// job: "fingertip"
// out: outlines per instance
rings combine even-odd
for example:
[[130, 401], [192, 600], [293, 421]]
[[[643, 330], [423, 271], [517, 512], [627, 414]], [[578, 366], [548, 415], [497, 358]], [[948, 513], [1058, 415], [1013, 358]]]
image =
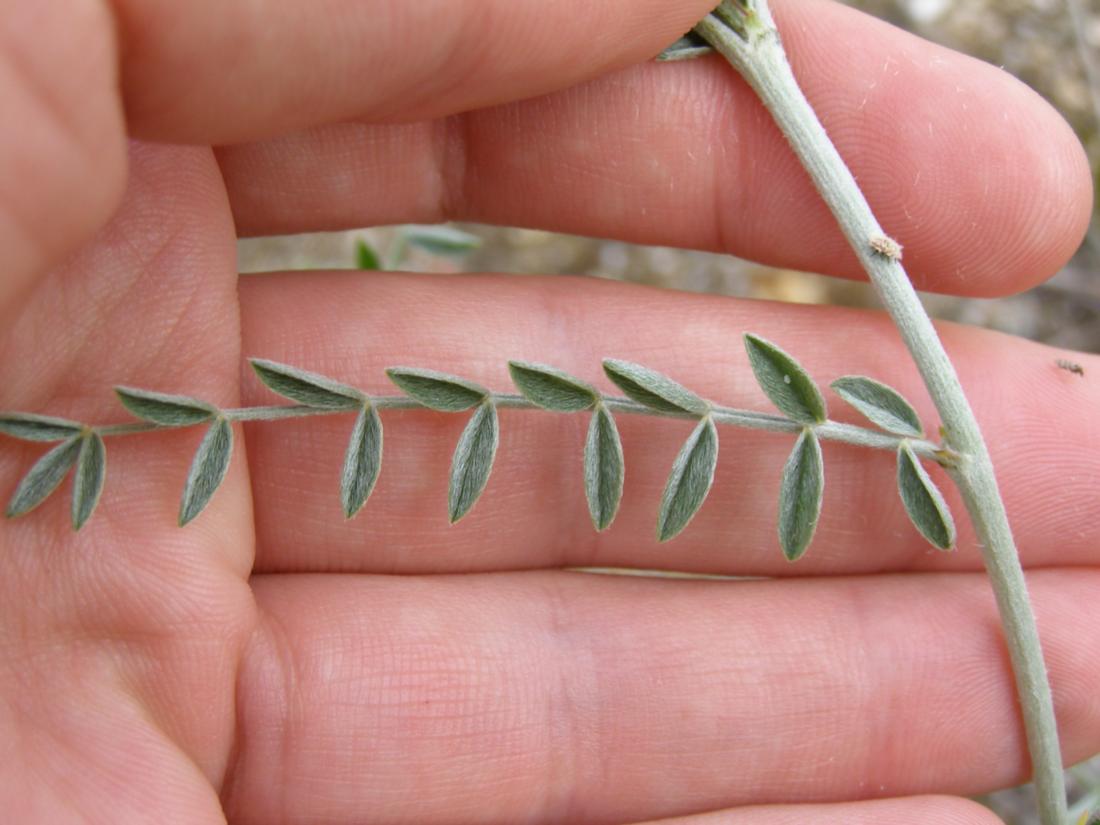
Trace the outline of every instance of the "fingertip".
[[[1016, 86], [1021, 97], [1020, 113], [1030, 113], [1010, 136], [1018, 156], [1017, 164], [1007, 172], [1015, 180], [1018, 209], [997, 214], [996, 204], [989, 204], [990, 220], [1001, 218], [996, 254], [989, 268], [991, 295], [1011, 294], [1036, 286], [1056, 274], [1074, 255], [1085, 238], [1092, 218], [1094, 193], [1091, 169], [1084, 147], [1067, 121], [1034, 91], [1005, 73], [1006, 80]], [[996, 277], [998, 271], [1016, 275], [1015, 280]], [[1010, 192], [1005, 201], [1012, 202]]]
[[[907, 270], [918, 288], [987, 298], [1020, 292], [1050, 278], [1066, 263], [1080, 245], [1091, 219], [1093, 193], [1090, 167], [1081, 143], [1065, 119], [1033, 89], [998, 67], [925, 41], [888, 24], [825, 0], [805, 0], [799, 3], [779, 2], [776, 10], [797, 75], [888, 232], [905, 246]], [[822, 44], [832, 30], [836, 41], [863, 43], [864, 48], [839, 50]], [[859, 274], [851, 255], [844, 274]]]
[[44, 1], [7, 7], [0, 22], [0, 104], [7, 126], [0, 131], [0, 245], [5, 257], [0, 282], [0, 312], [17, 307], [36, 277], [67, 257], [101, 228], [121, 202], [126, 180], [126, 148], [122, 112], [116, 89], [116, 45], [110, 17], [100, 2]]
[[932, 254], [913, 278], [920, 287], [981, 297], [995, 297], [1022, 292], [1051, 278], [1071, 259], [1085, 236], [1092, 217], [1093, 189], [1088, 159], [1077, 136], [1062, 115], [1025, 84], [1003, 71], [982, 63], [973, 77], [988, 76], [989, 98], [977, 105], [962, 103], [944, 142], [960, 147], [969, 146], [971, 151], [944, 161], [944, 170], [955, 182], [944, 189], [950, 195], [942, 201], [940, 222], [945, 232], [942, 244], [925, 244]]

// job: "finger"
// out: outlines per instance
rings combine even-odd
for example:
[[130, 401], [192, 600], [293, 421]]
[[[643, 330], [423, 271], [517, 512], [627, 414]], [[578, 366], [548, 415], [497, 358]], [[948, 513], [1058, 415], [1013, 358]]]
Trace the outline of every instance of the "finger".
[[[1024, 780], [1027, 764], [1016, 701], [988, 584], [981, 575], [922, 575], [786, 582], [688, 583], [548, 573], [462, 578], [262, 577], [254, 582], [266, 625], [245, 654], [238, 688], [240, 738], [226, 805], [232, 822], [353, 822], [369, 809], [374, 823], [616, 823], [745, 805], [836, 802], [927, 793], [976, 794]], [[1037, 572], [1030, 580], [1052, 678], [1066, 759], [1072, 762], [1100, 749], [1100, 711], [1094, 688], [1100, 669], [1100, 642], [1086, 606], [1100, 597], [1100, 572], [1078, 570]]]
[[[262, 570], [410, 572], [473, 571], [568, 565], [640, 567], [760, 575], [851, 573], [911, 569], [980, 569], [978, 545], [948, 481], [933, 470], [960, 523], [959, 553], [935, 553], [911, 526], [895, 490], [894, 455], [827, 443], [824, 514], [813, 546], [796, 568], [784, 561], [776, 537], [778, 488], [793, 437], [722, 428], [716, 485], [688, 530], [668, 546], [656, 543], [656, 513], [673, 460], [692, 427], [690, 422], [618, 416], [626, 457], [626, 486], [622, 510], [609, 532], [595, 533], [585, 504], [581, 461], [588, 416], [504, 410], [497, 463], [481, 501], [463, 522], [449, 527], [446, 507], [450, 457], [467, 416], [384, 411], [385, 455], [377, 490], [359, 518], [345, 522], [339, 509], [339, 475], [352, 422], [348, 417], [258, 424], [247, 431], [259, 542], [257, 563]], [[893, 328], [881, 314], [835, 308], [801, 307], [663, 292], [593, 280], [477, 276], [331, 275], [313, 274], [251, 278], [242, 282], [244, 353], [319, 371], [378, 395], [398, 392], [383, 372], [394, 365], [429, 367], [476, 380], [499, 392], [514, 391], [506, 368], [509, 359], [550, 363], [619, 396], [600, 371], [602, 358], [622, 358], [646, 364], [720, 404], [766, 411], [773, 409], [756, 385], [740, 338], [744, 332], [757, 332], [795, 354], [823, 387], [840, 375], [865, 374], [895, 385], [918, 406], [927, 432], [935, 436], [939, 421]], [[1024, 559], [1032, 566], [1095, 563], [1099, 454], [1086, 446], [1097, 443], [1100, 359], [1079, 355], [1085, 378], [1058, 368], [1056, 351], [1004, 335], [946, 325], [944, 336], [987, 434]], [[274, 402], [253, 376], [245, 376], [242, 394], [249, 405]], [[830, 393], [832, 417], [867, 424]]]
[[[648, 243], [725, 251], [786, 267], [862, 278], [858, 264], [796, 159], [749, 89], [718, 59], [681, 64], [641, 66], [556, 95], [432, 123], [392, 126], [346, 124], [220, 152], [239, 231], [260, 234], [455, 219], [527, 226]], [[812, 2], [778, 4], [783, 30], [801, 82], [886, 229], [904, 245], [907, 269], [920, 288], [971, 295], [1017, 292], [1049, 277], [1078, 246], [1091, 214], [1091, 175], [1079, 143], [1065, 122], [1039, 97], [1003, 71], [926, 42], [835, 3]]]
[[16, 299], [22, 296], [33, 279], [89, 238], [116, 206], [124, 188], [125, 143], [115, 75], [115, 47], [110, 17], [96, 0], [41, 0], [31, 3], [6, 4], [0, 19], [0, 107], [7, 127], [0, 129], [0, 244], [4, 261], [0, 282], [0, 322], [13, 316]]
[[281, 0], [228, 4], [215, 0], [179, 4], [173, 0], [114, 0], [123, 40], [122, 83], [130, 125], [141, 136], [208, 143], [225, 143], [358, 116], [379, 120], [429, 117], [466, 110], [568, 86], [599, 73], [653, 56], [708, 12], [708, 0], [615, 0], [604, 3], [460, 0], [426, 2], [325, 0], [304, 4]]
[[809, 822], [819, 825], [912, 825], [917, 822], [926, 825], [1002, 825], [1002, 821], [991, 810], [969, 800], [947, 797], [913, 797], [907, 798], [843, 804], [809, 805], [754, 806], [687, 817], [654, 821], [644, 825], [804, 825]]
[[[210, 804], [198, 782], [222, 777], [233, 719], [232, 675], [249, 624], [252, 597], [245, 583], [252, 563], [252, 520], [242, 439], [222, 487], [202, 516], [185, 531], [176, 526], [181, 490], [203, 432], [192, 430], [106, 439], [106, 480], [97, 512], [78, 533], [72, 530], [69, 513], [72, 479], [26, 518], [0, 520], [0, 548], [5, 570], [0, 579], [0, 626], [20, 631], [1, 634], [5, 667], [0, 667], [1, 706], [19, 708], [16, 722], [3, 724], [27, 744], [24, 771], [30, 788], [50, 789], [47, 811], [64, 799], [84, 810], [102, 803], [106, 787], [116, 808], [103, 821], [198, 822], [198, 808], [159, 816], [146, 807], [136, 820], [125, 814], [155, 792], [166, 810], [188, 795]], [[129, 182], [122, 207], [97, 238], [30, 290], [14, 323], [0, 326], [0, 409], [47, 413], [94, 425], [134, 419], [122, 412], [110, 387], [121, 384], [197, 396], [219, 406], [236, 407], [240, 356], [234, 243], [229, 212], [210, 149], [131, 145]], [[0, 442], [0, 501], [6, 506], [19, 480], [44, 453], [46, 445]], [[140, 714], [114, 705], [121, 692], [145, 698]], [[130, 794], [121, 775], [143, 787]], [[72, 806], [51, 821], [71, 821]], [[73, 767], [98, 758], [95, 768]], [[34, 684], [59, 685], [45, 693]]]

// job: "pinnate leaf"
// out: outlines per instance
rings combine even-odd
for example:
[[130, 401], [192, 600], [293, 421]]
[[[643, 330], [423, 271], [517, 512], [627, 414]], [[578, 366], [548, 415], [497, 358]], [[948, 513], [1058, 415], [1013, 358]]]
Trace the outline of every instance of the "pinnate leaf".
[[198, 516], [207, 505], [215, 492], [225, 478], [232, 454], [233, 438], [232, 426], [224, 416], [218, 415], [210, 425], [194, 457], [183, 492], [179, 516], [179, 526], [184, 526]]
[[903, 441], [899, 447], [897, 478], [900, 495], [911, 520], [924, 537], [940, 550], [952, 550], [956, 541], [956, 528], [949, 508], [941, 492], [935, 484], [908, 443]]
[[755, 335], [746, 334], [745, 342], [751, 366], [760, 386], [775, 406], [785, 415], [796, 422], [804, 424], [823, 424], [827, 418], [825, 401], [817, 385], [797, 361], [774, 344]]
[[870, 378], [861, 376], [846, 376], [833, 381], [831, 386], [838, 395], [872, 422], [887, 432], [906, 437], [922, 438], [924, 434], [918, 414], [909, 402], [899, 393], [889, 386]]
[[104, 484], [106, 469], [106, 449], [103, 439], [98, 433], [89, 432], [81, 437], [81, 445], [74, 475], [71, 512], [71, 519], [74, 530], [80, 530], [91, 516], [99, 501]]
[[468, 410], [486, 401], [491, 396], [488, 390], [474, 383], [458, 377], [430, 370], [410, 368], [396, 367], [387, 369], [387, 375], [401, 390], [425, 407], [435, 410], [449, 412], [459, 412]]
[[603, 404], [598, 404], [591, 418], [584, 454], [584, 473], [586, 497], [593, 522], [597, 530], [602, 531], [609, 527], [617, 514], [622, 499], [624, 479], [624, 459], [620, 436], [613, 417]]
[[26, 413], [0, 413], [0, 433], [22, 440], [36, 442], [49, 442], [66, 440], [81, 432], [83, 425], [66, 419]]
[[488, 482], [499, 442], [499, 426], [496, 406], [487, 400], [479, 406], [469, 421], [460, 438], [453, 457], [449, 489], [449, 516], [452, 524], [464, 517], [475, 504]]
[[598, 403], [600, 397], [598, 391], [586, 383], [552, 367], [525, 362], [511, 361], [508, 366], [513, 381], [524, 397], [541, 408], [558, 412], [574, 412], [590, 409]]
[[355, 388], [342, 384], [320, 374], [263, 359], [251, 359], [250, 363], [260, 380], [272, 391], [302, 405], [315, 408], [337, 410], [354, 409], [362, 405], [364, 398], [363, 394]]
[[117, 387], [116, 392], [123, 406], [136, 417], [163, 426], [187, 426], [210, 420], [217, 414], [216, 408], [200, 400], [185, 396], [173, 395], [126, 387]]
[[69, 438], [46, 453], [34, 464], [19, 484], [6, 510], [7, 517], [12, 518], [24, 515], [37, 507], [51, 494], [56, 490], [77, 460], [81, 450], [82, 438], [79, 434]]
[[352, 518], [362, 509], [374, 488], [380, 471], [383, 451], [383, 432], [381, 420], [375, 408], [368, 404], [362, 407], [355, 423], [346, 453], [341, 480], [341, 496], [345, 518]]
[[698, 424], [683, 446], [675, 461], [661, 501], [658, 522], [658, 537], [661, 542], [671, 540], [684, 529], [702, 506], [712, 486], [717, 462], [719, 444], [717, 430], [710, 416], [705, 416]]
[[603, 365], [606, 374], [629, 398], [655, 411], [688, 413], [701, 416], [706, 415], [709, 405], [701, 398], [673, 380], [644, 366], [620, 360], [604, 360]]
[[821, 512], [824, 487], [823, 457], [819, 441], [814, 431], [807, 427], [799, 437], [785, 466], [782, 478], [779, 502], [779, 534], [781, 547], [787, 559], [793, 562], [802, 557], [808, 548], [815, 533]]

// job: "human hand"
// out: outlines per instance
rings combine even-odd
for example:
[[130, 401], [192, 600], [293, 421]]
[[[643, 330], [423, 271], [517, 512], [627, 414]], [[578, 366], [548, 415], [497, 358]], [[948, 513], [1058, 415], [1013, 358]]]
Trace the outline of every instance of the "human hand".
[[[1028, 761], [995, 609], [967, 526], [955, 555], [928, 552], [894, 497], [890, 456], [828, 446], [826, 510], [811, 554], [791, 568], [776, 549], [774, 495], [789, 439], [747, 432], [724, 437], [715, 492], [689, 531], [668, 547], [653, 540], [655, 506], [685, 424], [622, 420], [628, 477], [624, 508], [610, 533], [592, 534], [579, 485], [580, 421], [567, 416], [506, 412], [497, 466], [483, 501], [463, 524], [445, 526], [446, 465], [462, 422], [430, 412], [386, 413], [386, 467], [367, 511], [345, 524], [336, 491], [346, 420], [249, 424], [226, 482], [207, 511], [184, 531], [174, 526], [180, 486], [199, 434], [189, 431], [111, 441], [107, 485], [98, 515], [74, 537], [57, 496], [30, 519], [0, 524], [0, 730], [6, 744], [0, 803], [16, 823], [624, 823], [682, 816], [681, 823], [982, 823], [996, 818], [960, 797], [1023, 780]], [[0, 17], [0, 100], [9, 125], [0, 136], [0, 241], [8, 263], [0, 288], [0, 405], [104, 423], [119, 418], [108, 387], [120, 383], [194, 395], [228, 407], [269, 398], [243, 366], [243, 355], [271, 357], [379, 391], [389, 364], [426, 365], [506, 388], [508, 358], [548, 361], [594, 381], [602, 356], [638, 359], [725, 403], [761, 404], [737, 341], [747, 329], [782, 343], [822, 381], [850, 372], [879, 376], [920, 400], [919, 380], [887, 320], [873, 313], [740, 302], [567, 279], [294, 273], [237, 281], [233, 230], [255, 234], [463, 218], [732, 251], [789, 266], [855, 276], [857, 266], [793, 157], [748, 90], [719, 61], [626, 67], [655, 53], [708, 11], [709, 2], [397, 3], [119, 0], [113, 5], [37, 0]], [[1025, 289], [1053, 272], [1078, 243], [1091, 209], [1088, 171], [1073, 135], [1036, 97], [999, 71], [932, 46], [829, 2], [775, 4], [801, 79], [887, 227], [906, 243], [906, 262], [923, 287], [983, 296]], [[1100, 642], [1087, 608], [1099, 600], [1095, 360], [1082, 355], [1086, 380], [1057, 371], [1049, 348], [977, 330], [945, 326], [943, 334], [990, 439], [1036, 603], [1069, 762], [1100, 749]], [[568, 565], [671, 569], [780, 579], [732, 583], [599, 577], [561, 571]], [[5, 497], [38, 451], [7, 440], [0, 447], [0, 491]], [[522, 103], [506, 103], [598, 76], [602, 79]]]

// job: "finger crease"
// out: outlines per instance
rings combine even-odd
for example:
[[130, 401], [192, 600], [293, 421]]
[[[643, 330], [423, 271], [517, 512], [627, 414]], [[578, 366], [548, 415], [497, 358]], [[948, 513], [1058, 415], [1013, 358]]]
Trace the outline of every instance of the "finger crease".
[[433, 140], [433, 155], [435, 172], [437, 213], [440, 221], [449, 221], [467, 213], [469, 201], [469, 181], [470, 177], [469, 160], [470, 126], [468, 116], [460, 114], [441, 119], [437, 123]]

